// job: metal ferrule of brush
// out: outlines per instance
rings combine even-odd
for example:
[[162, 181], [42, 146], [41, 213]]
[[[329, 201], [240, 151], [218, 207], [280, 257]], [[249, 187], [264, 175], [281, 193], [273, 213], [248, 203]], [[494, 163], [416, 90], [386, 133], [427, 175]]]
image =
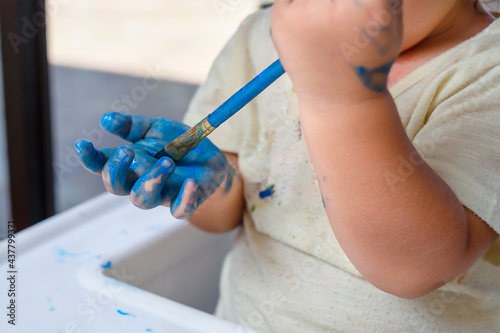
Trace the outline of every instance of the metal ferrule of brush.
[[217, 128], [213, 127], [208, 121], [207, 118], [205, 118], [176, 139], [170, 143], [161, 151], [154, 155], [155, 158], [168, 157], [172, 158], [175, 161], [179, 161], [186, 155], [200, 142], [207, 136]]

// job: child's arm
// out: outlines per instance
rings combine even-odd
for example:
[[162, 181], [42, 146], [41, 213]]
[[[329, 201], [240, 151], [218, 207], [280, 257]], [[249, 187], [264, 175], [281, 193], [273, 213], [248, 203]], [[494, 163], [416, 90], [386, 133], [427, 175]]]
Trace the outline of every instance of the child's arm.
[[[380, 289], [401, 297], [412, 298], [421, 296], [439, 287], [464, 273], [487, 250], [498, 235], [484, 222], [463, 206], [448, 185], [423, 161], [416, 166], [414, 172], [403, 183], [391, 188], [384, 176], [388, 171], [397, 174], [402, 160], [416, 160], [420, 156], [406, 135], [393, 100], [384, 85], [392, 63], [398, 56], [402, 35], [400, 1], [377, 0], [367, 1], [337, 1], [277, 0], [273, 12], [273, 37], [282, 61], [294, 84], [299, 100], [301, 123], [312, 162], [316, 171], [330, 224], [339, 242], [350, 260], [365, 278]], [[362, 47], [357, 27], [370, 27], [372, 35]]]
[[132, 116], [116, 113], [111, 113], [103, 116], [101, 123], [104, 129], [130, 142], [130, 146], [122, 146], [118, 148], [98, 150], [87, 140], [77, 140], [76, 147], [81, 162], [87, 170], [102, 176], [105, 188], [111, 193], [119, 195], [129, 195], [133, 204], [143, 209], [150, 209], [160, 205], [170, 207], [173, 216], [177, 218], [190, 218], [199, 208], [204, 212], [193, 218], [193, 223], [204, 230], [216, 232], [228, 231], [238, 225], [241, 220], [243, 202], [242, 187], [237, 170], [232, 166], [237, 164], [237, 159], [233, 154], [228, 157], [207, 139], [203, 141], [181, 160], [176, 163], [168, 158], [155, 159], [152, 155], [185, 131], [188, 127], [172, 119]]
[[237, 226], [242, 222], [242, 217], [244, 204], [243, 187], [243, 183], [241, 179], [238, 167], [238, 155], [230, 153], [224, 153], [231, 166], [232, 170], [230, 174], [212, 196], [207, 199], [195, 212], [189, 219], [192, 224], [203, 230], [211, 232], [223, 232], [231, 230]]

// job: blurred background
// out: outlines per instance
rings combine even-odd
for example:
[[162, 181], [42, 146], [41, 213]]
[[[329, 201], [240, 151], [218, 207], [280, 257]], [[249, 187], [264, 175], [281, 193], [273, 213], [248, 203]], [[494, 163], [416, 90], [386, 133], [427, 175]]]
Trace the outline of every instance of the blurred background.
[[[246, 16], [259, 9], [262, 4], [270, 1], [252, 0], [149, 0], [145, 2], [136, 0], [45, 0], [45, 10], [36, 7], [34, 12], [46, 12], [46, 43], [48, 59], [49, 100], [52, 155], [51, 165], [54, 201], [54, 213], [59, 213], [105, 191], [100, 177], [89, 174], [79, 165], [74, 148], [74, 141], [80, 137], [90, 139], [100, 148], [120, 145], [125, 142], [102, 131], [99, 120], [105, 112], [116, 111], [162, 117], [169, 117], [180, 120], [199, 84], [203, 82], [215, 57]], [[10, 203], [6, 124], [2, 86], [0, 97], [0, 213], [0, 239], [5, 237], [7, 221], [12, 218]], [[13, 40], [9, 36], [8, 40], [2, 39], [3, 47], [23, 46], [23, 40]], [[29, 28], [22, 33], [30, 33]], [[10, 65], [4, 61], [4, 67]]]

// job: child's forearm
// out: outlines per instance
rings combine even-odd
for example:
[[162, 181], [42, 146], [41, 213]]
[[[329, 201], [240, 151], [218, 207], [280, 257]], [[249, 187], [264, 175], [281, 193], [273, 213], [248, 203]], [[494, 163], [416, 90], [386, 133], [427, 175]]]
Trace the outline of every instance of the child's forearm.
[[495, 233], [488, 228], [463, 206], [445, 182], [424, 162], [414, 165], [415, 171], [397, 186], [390, 186], [385, 176], [389, 172], [397, 175], [402, 158], [406, 161], [417, 159], [418, 154], [406, 134], [391, 96], [387, 92], [361, 104], [328, 108], [301, 106], [301, 122], [312, 162], [316, 171], [330, 224], [345, 253], [360, 272], [373, 284], [383, 290], [402, 297], [418, 297], [431, 291], [465, 272], [495, 239]]
[[237, 155], [226, 153], [226, 156], [234, 172], [229, 174], [219, 187], [196, 211], [188, 220], [193, 225], [205, 231], [212, 232], [225, 232], [233, 229], [241, 223], [244, 205], [243, 188], [243, 184], [239, 175]]

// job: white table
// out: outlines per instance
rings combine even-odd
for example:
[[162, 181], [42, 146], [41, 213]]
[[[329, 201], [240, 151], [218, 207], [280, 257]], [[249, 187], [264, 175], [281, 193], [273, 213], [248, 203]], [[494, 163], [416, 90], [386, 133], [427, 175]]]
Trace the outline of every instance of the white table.
[[[187, 332], [245, 333], [253, 331], [219, 319], [210, 314], [213, 310], [218, 296], [218, 279], [223, 258], [231, 246], [235, 233], [216, 235], [201, 232], [184, 221], [175, 220], [166, 207], [143, 211], [133, 206], [126, 197], [118, 197], [106, 193], [17, 234], [15, 238], [16, 254], [16, 326], [7, 324], [8, 287], [6, 278], [2, 278], [0, 285], [1, 313], [0, 332], [50, 333], [151, 332], [155, 333], [168, 332], [182, 333]], [[4, 277], [9, 269], [7, 265], [7, 239], [0, 243], [0, 267]]]

